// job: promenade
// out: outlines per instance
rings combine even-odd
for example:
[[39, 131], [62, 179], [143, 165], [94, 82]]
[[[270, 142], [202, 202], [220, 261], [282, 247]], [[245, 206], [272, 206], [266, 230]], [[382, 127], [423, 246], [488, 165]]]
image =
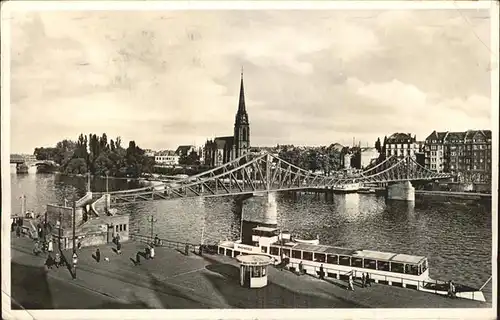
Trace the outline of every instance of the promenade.
[[[96, 248], [82, 248], [78, 253], [79, 259], [77, 271], [77, 279], [73, 280], [69, 271], [65, 266], [48, 270], [44, 266], [46, 253], [37, 257], [32, 254], [32, 239], [12, 237], [12, 299], [25, 308], [47, 309], [150, 308], [168, 309], [173, 308], [392, 308], [458, 308], [491, 307], [491, 303], [483, 303], [461, 299], [454, 299], [408, 289], [375, 284], [371, 287], [361, 288], [357, 283], [353, 292], [345, 289], [345, 282], [332, 279], [322, 280], [306, 275], [300, 276], [288, 271], [282, 271], [273, 267], [269, 267], [269, 286], [259, 289], [247, 289], [239, 286], [239, 269], [236, 261], [227, 257], [207, 254], [201, 256], [191, 253], [186, 256], [183, 252], [167, 248], [156, 248], [156, 255], [154, 260], [141, 259], [140, 265], [134, 265], [137, 251], [144, 251], [145, 245], [137, 242], [123, 243], [121, 256], [115, 253], [112, 246], [100, 246], [101, 262], [96, 262], [92, 256]], [[67, 259], [71, 259], [71, 252], [66, 250], [65, 255]], [[11, 308], [20, 309], [14, 302]]]

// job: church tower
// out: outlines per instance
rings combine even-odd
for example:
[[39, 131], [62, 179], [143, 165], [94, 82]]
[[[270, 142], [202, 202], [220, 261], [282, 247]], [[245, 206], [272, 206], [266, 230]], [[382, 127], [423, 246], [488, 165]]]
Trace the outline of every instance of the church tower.
[[244, 93], [243, 76], [243, 70], [242, 68], [241, 75], [240, 92], [238, 110], [235, 117], [234, 132], [234, 158], [237, 158], [245, 154], [249, 151], [250, 145], [250, 131], [247, 111], [246, 110]]

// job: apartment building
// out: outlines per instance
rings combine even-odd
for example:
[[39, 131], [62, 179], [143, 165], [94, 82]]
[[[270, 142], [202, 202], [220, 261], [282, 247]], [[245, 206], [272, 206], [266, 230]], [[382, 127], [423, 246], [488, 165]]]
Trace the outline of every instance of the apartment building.
[[457, 175], [457, 181], [478, 182], [488, 181], [491, 179], [492, 163], [491, 130], [469, 130], [464, 132], [438, 132], [434, 131], [427, 137], [425, 145], [425, 162], [426, 168], [436, 172], [448, 172]]
[[420, 151], [420, 145], [418, 141], [416, 141], [416, 136], [413, 136], [409, 133], [394, 133], [385, 140], [385, 154], [386, 158], [393, 156], [400, 158], [404, 158], [409, 155], [415, 158], [417, 156], [414, 154]]

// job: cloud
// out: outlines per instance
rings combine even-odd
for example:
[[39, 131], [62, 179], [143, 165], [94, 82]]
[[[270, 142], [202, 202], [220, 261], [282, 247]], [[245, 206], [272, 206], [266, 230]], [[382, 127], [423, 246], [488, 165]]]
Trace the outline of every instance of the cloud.
[[378, 137], [397, 131], [414, 132], [421, 139], [434, 129], [465, 130], [472, 127], [488, 129], [490, 121], [490, 53], [483, 43], [489, 45], [489, 12], [475, 10], [365, 11], [257, 11], [193, 11], [135, 12], [119, 11], [15, 12], [12, 22], [11, 112], [12, 152], [31, 152], [36, 146], [51, 145], [64, 138], [76, 138], [80, 132], [105, 132], [110, 136], [121, 135], [124, 141], [133, 139], [141, 146], [157, 149], [174, 148], [179, 144], [202, 143], [215, 135], [231, 135], [238, 101], [240, 68], [244, 65], [246, 99], [251, 125], [252, 145], [267, 145], [281, 143], [311, 144], [348, 143], [354, 136], [370, 143]]

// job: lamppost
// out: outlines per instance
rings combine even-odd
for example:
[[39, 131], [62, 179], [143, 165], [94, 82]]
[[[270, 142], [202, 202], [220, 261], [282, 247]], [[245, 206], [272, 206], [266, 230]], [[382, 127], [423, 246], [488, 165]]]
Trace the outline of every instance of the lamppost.
[[109, 191], [108, 190], [108, 176], [109, 174], [107, 170], [106, 173], [106, 195]]
[[72, 222], [73, 228], [73, 255], [77, 254], [76, 253], [76, 201], [73, 201], [73, 211], [72, 209], [73, 217], [73, 224]]
[[154, 224], [156, 221], [157, 223], [157, 220], [153, 218], [155, 217], [152, 215], [151, 215], [148, 221], [151, 222], [151, 242], [153, 242]]
[[73, 279], [76, 279], [76, 271], [77, 267], [78, 257], [76, 252], [73, 252], [72, 258], [73, 268], [73, 274], [72, 272]]
[[56, 223], [56, 225], [58, 228], [58, 236], [59, 234], [58, 241], [59, 251], [61, 251], [62, 250], [61, 245], [62, 232], [61, 228], [62, 224], [62, 212], [60, 212], [59, 215], [59, 219]]

